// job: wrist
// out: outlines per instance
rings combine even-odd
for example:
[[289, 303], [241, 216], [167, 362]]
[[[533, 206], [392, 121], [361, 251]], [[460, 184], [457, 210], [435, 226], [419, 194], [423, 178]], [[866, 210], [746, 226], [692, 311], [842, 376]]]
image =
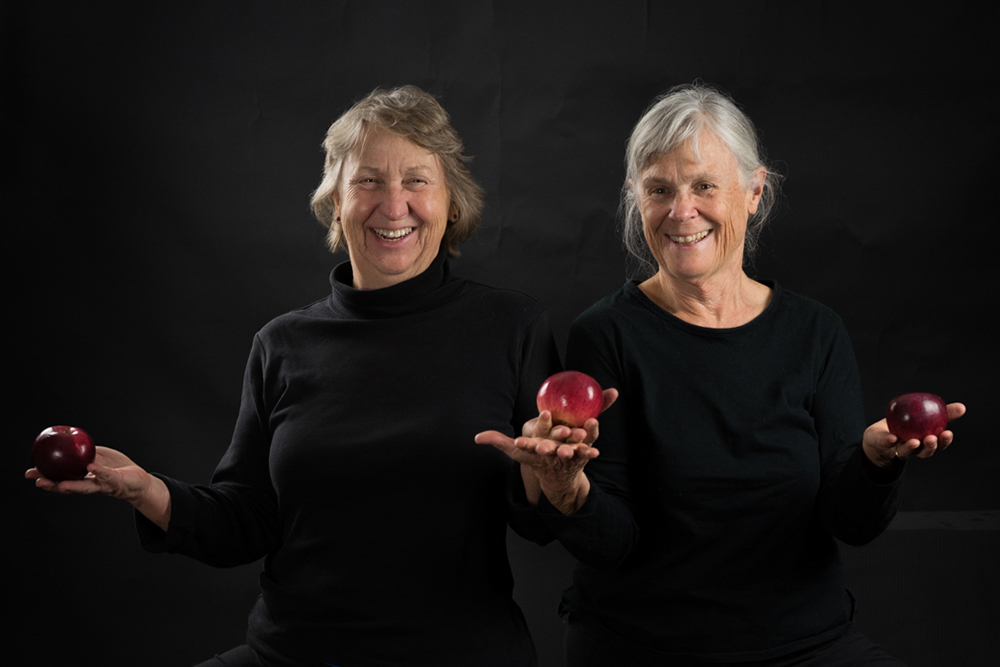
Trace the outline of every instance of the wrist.
[[147, 479], [141, 490], [134, 499], [129, 499], [134, 508], [164, 531], [168, 529], [171, 511], [171, 501], [169, 489], [160, 478], [146, 473]]
[[589, 478], [581, 470], [568, 484], [551, 485], [541, 484], [541, 490], [550, 504], [562, 514], [567, 516], [575, 514], [583, 505], [589, 496], [590, 486]]

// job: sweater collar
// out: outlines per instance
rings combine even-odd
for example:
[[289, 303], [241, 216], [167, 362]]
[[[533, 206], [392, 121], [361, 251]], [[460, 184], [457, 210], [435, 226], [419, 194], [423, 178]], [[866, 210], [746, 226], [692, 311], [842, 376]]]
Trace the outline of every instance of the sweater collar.
[[422, 273], [408, 280], [386, 288], [367, 290], [353, 288], [353, 269], [349, 260], [334, 267], [330, 277], [332, 292], [330, 299], [331, 309], [349, 316], [365, 318], [382, 318], [409, 315], [427, 310], [448, 300], [461, 288], [462, 282], [452, 275], [446, 251], [442, 248], [429, 267]]

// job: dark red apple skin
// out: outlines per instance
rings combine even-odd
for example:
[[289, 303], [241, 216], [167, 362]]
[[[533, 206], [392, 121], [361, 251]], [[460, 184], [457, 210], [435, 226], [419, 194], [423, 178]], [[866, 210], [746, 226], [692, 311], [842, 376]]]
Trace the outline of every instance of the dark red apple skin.
[[546, 410], [551, 411], [553, 423], [557, 425], [565, 425], [575, 428], [582, 427], [587, 419], [599, 417], [603, 407], [603, 392], [598, 382], [588, 375], [575, 371], [563, 371], [548, 378], [541, 386], [537, 395], [537, 406], [540, 412]]
[[917, 392], [905, 394], [892, 399], [887, 406], [886, 417], [889, 431], [903, 442], [915, 439], [922, 441], [929, 435], [937, 436], [947, 428], [947, 409], [942, 399], [934, 394]]
[[32, 449], [32, 455], [35, 466], [43, 476], [53, 481], [82, 479], [87, 473], [87, 465], [94, 461], [96, 451], [92, 438], [83, 430], [75, 427], [59, 425], [47, 428], [41, 432], [34, 442]]

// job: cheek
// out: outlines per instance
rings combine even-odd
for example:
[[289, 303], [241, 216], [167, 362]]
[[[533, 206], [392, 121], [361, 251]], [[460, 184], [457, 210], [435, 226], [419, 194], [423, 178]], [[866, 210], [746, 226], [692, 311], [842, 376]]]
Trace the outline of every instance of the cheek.
[[746, 229], [746, 217], [730, 214], [719, 228], [720, 242], [718, 245], [720, 252], [727, 252], [736, 248], [744, 241]]

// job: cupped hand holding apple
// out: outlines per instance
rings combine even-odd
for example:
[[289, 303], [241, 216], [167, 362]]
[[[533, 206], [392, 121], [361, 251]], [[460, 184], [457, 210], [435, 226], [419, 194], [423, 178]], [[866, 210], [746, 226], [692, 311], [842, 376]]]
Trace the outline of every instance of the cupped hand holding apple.
[[[573, 514], [581, 507], [589, 493], [589, 480], [583, 472], [586, 463], [600, 454], [593, 445], [599, 435], [599, 421], [593, 417], [588, 417], [578, 426], [554, 423], [552, 410], [541, 409], [539, 416], [523, 424], [522, 437], [512, 438], [497, 431], [488, 431], [477, 434], [475, 441], [480, 444], [490, 444], [520, 463], [528, 501], [536, 505], [542, 492], [552, 505], [565, 515]], [[598, 385], [602, 411], [611, 406], [619, 396], [616, 389], [601, 390]], [[544, 402], [539, 398], [539, 408], [544, 407]], [[571, 423], [581, 423], [576, 419], [570, 418]], [[547, 381], [542, 388], [549, 386]]]
[[[943, 422], [951, 422], [965, 414], [966, 406], [961, 403], [944, 404], [938, 397], [926, 394], [908, 394], [894, 398], [890, 403], [886, 418], [869, 426], [864, 433], [862, 445], [865, 453], [871, 462], [880, 467], [888, 467], [896, 459], [906, 459], [912, 456], [927, 458], [951, 445], [954, 439], [952, 431], [945, 429]], [[932, 413], [940, 411], [942, 405], [946, 414], [946, 419], [942, 420], [940, 415]], [[889, 419], [899, 434], [891, 432]]]
[[118, 450], [96, 445], [94, 461], [86, 466], [87, 474], [84, 478], [56, 481], [48, 478], [36, 467], [26, 471], [25, 478], [34, 480], [36, 487], [51, 492], [65, 494], [98, 494], [111, 496], [127, 501], [162, 529], [166, 531], [170, 517], [170, 498], [169, 491], [163, 481], [147, 472]]

